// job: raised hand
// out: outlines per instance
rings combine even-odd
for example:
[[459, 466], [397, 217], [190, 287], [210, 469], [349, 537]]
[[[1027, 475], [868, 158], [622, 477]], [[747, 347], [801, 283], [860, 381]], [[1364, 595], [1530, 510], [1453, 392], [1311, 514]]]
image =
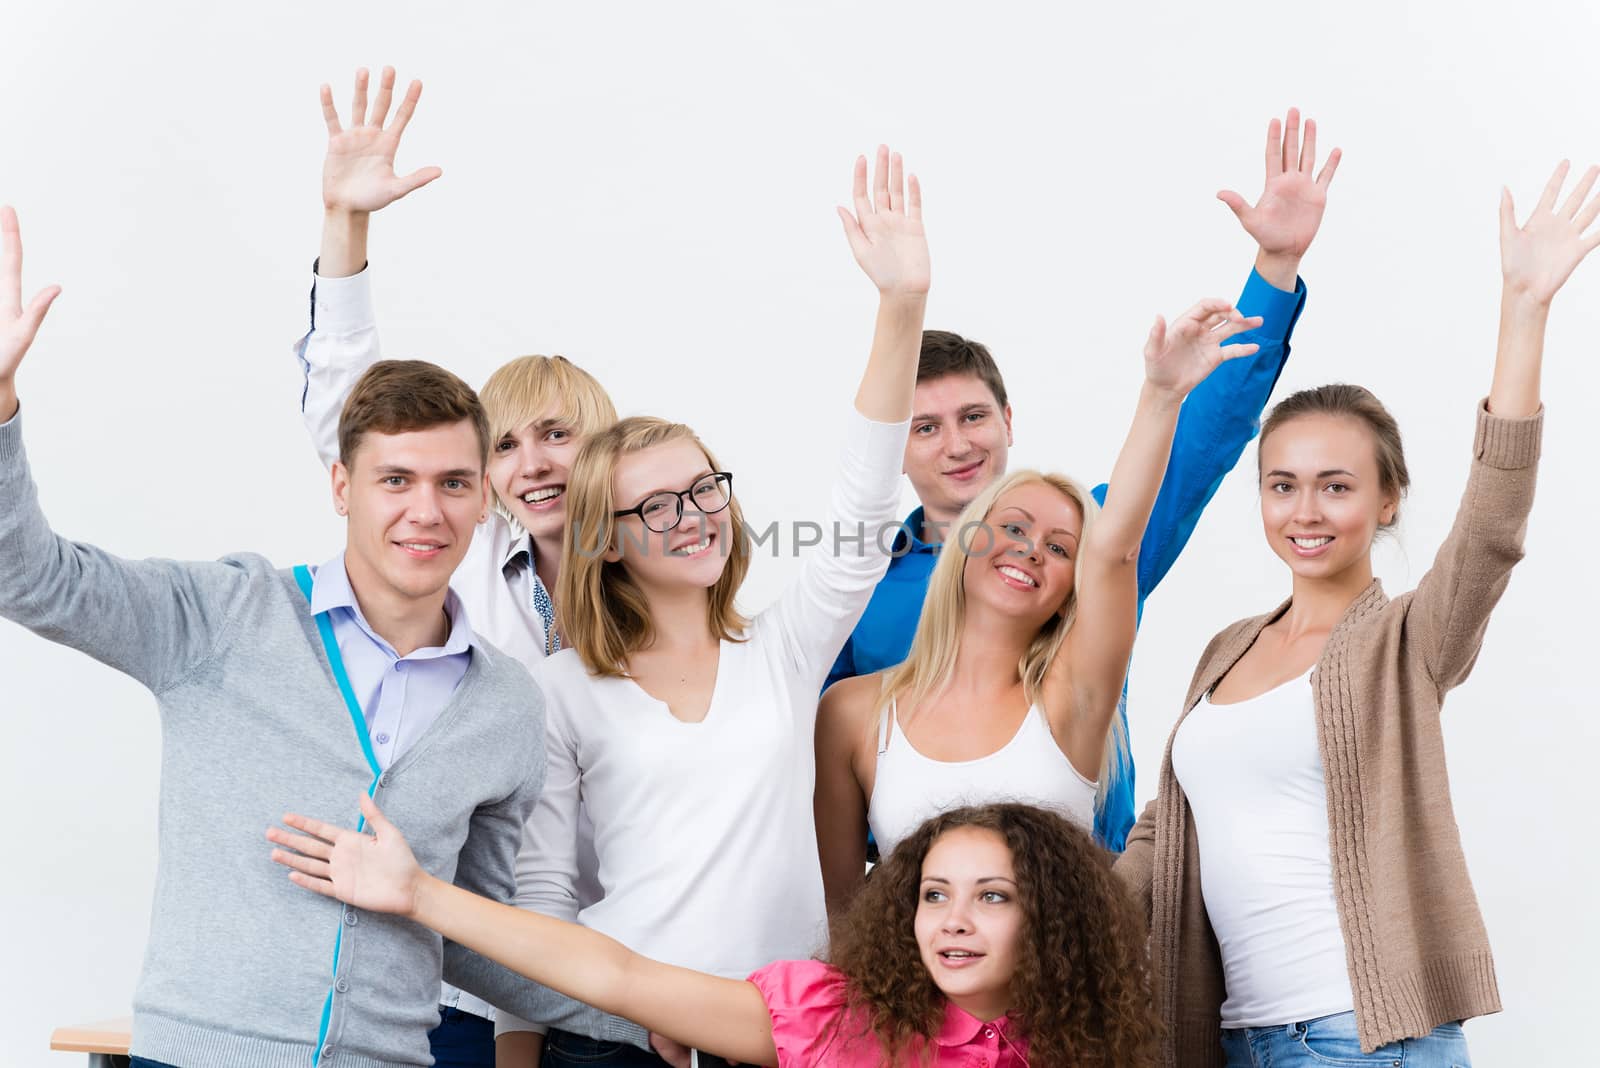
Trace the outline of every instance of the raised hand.
[[321, 104], [330, 137], [323, 172], [323, 199], [328, 211], [374, 212], [441, 176], [440, 167], [424, 167], [404, 176], [397, 175], [393, 165], [401, 136], [413, 114], [422, 90], [421, 81], [412, 81], [393, 118], [386, 126], [396, 78], [392, 67], [384, 67], [377, 95], [368, 110], [368, 70], [357, 71], [350, 128], [342, 128], [329, 85], [321, 86]]
[[1315, 173], [1316, 153], [1316, 122], [1306, 119], [1302, 144], [1300, 113], [1291, 107], [1282, 126], [1275, 117], [1269, 124], [1266, 147], [1265, 185], [1261, 196], [1253, 207], [1237, 191], [1222, 190], [1217, 195], [1239, 219], [1245, 230], [1257, 241], [1263, 256], [1297, 266], [1319, 229], [1326, 206], [1327, 191], [1342, 156], [1337, 147], [1329, 155], [1320, 173]]
[[1517, 226], [1511, 192], [1503, 188], [1500, 209], [1500, 238], [1504, 283], [1508, 290], [1528, 297], [1542, 305], [1547, 305], [1586, 255], [1600, 244], [1600, 230], [1585, 236], [1585, 232], [1600, 214], [1600, 196], [1588, 199], [1600, 173], [1600, 167], [1591, 166], [1558, 210], [1555, 205], [1569, 172], [1568, 161], [1562, 161], [1550, 178], [1536, 207], [1522, 226]]
[[905, 178], [901, 155], [879, 145], [870, 200], [868, 194], [868, 164], [865, 156], [858, 157], [854, 169], [853, 189], [854, 213], [842, 207], [837, 208], [855, 259], [882, 294], [925, 295], [931, 285], [928, 247], [922, 223], [921, 189], [915, 174]]
[[275, 827], [267, 829], [266, 838], [284, 848], [272, 849], [271, 860], [291, 869], [289, 878], [301, 887], [370, 911], [408, 915], [415, 909], [416, 890], [423, 874], [403, 836], [383, 815], [371, 798], [363, 794], [359, 805], [371, 833], [360, 832], [294, 814], [285, 815], [283, 824], [305, 833], [296, 835]]
[[60, 292], [60, 286], [49, 286], [37, 293], [25, 308], [22, 303], [21, 273], [23, 256], [19, 225], [13, 208], [6, 206], [0, 209], [0, 422], [9, 421], [16, 409], [14, 380], [17, 369], [32, 343], [47, 311]]
[[1226, 300], [1206, 299], [1195, 305], [1169, 325], [1158, 315], [1150, 333], [1144, 351], [1147, 384], [1176, 398], [1184, 397], [1223, 361], [1255, 354], [1260, 346], [1250, 343], [1223, 346], [1222, 342], [1240, 332], [1261, 325], [1262, 317], [1243, 318]]

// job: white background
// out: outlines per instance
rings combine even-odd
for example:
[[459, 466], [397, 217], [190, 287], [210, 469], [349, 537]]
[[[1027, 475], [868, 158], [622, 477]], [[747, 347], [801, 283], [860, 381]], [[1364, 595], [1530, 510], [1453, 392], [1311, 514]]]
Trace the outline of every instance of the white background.
[[[1162, 3], [1132, 5], [755, 3], [599, 5], [277, 4], [7, 5], [0, 77], [0, 199], [18, 206], [28, 247], [25, 287], [66, 287], [20, 375], [29, 447], [46, 509], [60, 532], [127, 554], [206, 558], [250, 548], [286, 564], [326, 559], [343, 543], [320, 468], [300, 430], [292, 342], [305, 328], [324, 136], [316, 86], [330, 80], [345, 111], [353, 68], [389, 62], [428, 85], [399, 162], [444, 166], [444, 178], [376, 218], [371, 253], [387, 352], [448, 364], [476, 384], [510, 355], [562, 351], [606, 382], [624, 413], [647, 411], [689, 420], [735, 472], [752, 523], [817, 517], [870, 329], [874, 294], [850, 259], [835, 216], [855, 154], [889, 140], [923, 179], [936, 274], [928, 321], [989, 342], [1005, 371], [1015, 404], [1014, 466], [1052, 466], [1094, 482], [1108, 473], [1139, 383], [1139, 347], [1151, 316], [1242, 285], [1254, 247], [1213, 193], [1226, 185], [1256, 197], [1266, 119], [1299, 104], [1346, 153], [1322, 233], [1303, 269], [1311, 294], [1280, 391], [1342, 378], [1372, 387], [1405, 429], [1416, 490], [1378, 566], [1391, 594], [1415, 584], [1449, 525], [1467, 470], [1474, 404], [1490, 381], [1498, 291], [1496, 203], [1502, 181], [1529, 207], [1555, 161], [1598, 157], [1594, 6], [1414, 4]], [[1471, 680], [1450, 698], [1447, 729], [1457, 815], [1494, 948], [1506, 1012], [1467, 1026], [1478, 1065], [1557, 1065], [1589, 1060], [1599, 925], [1594, 908], [1594, 545], [1593, 405], [1600, 266], [1588, 264], [1559, 298], [1548, 341], [1546, 457], [1527, 550]], [[158, 724], [148, 693], [97, 664], [0, 622], [0, 804], [10, 824], [0, 896], [0, 1062], [68, 1064], [44, 1050], [52, 1027], [125, 1013], [142, 951], [155, 863]], [[1258, 532], [1251, 454], [1225, 485], [1149, 610], [1135, 658], [1131, 709], [1142, 802], [1200, 648], [1224, 624], [1278, 603], [1288, 579]], [[794, 560], [761, 560], [744, 601], [760, 607], [794, 571]]]

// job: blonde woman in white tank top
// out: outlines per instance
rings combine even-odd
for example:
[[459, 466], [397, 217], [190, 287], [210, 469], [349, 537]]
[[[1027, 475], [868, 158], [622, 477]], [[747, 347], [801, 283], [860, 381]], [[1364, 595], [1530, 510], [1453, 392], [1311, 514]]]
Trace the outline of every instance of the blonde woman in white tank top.
[[908, 660], [885, 672], [843, 680], [827, 691], [818, 710], [816, 812], [818, 845], [830, 915], [840, 912], [864, 881], [869, 812], [883, 852], [922, 820], [954, 805], [1013, 799], [1070, 812], [1090, 824], [1136, 626], [1138, 549], [1162, 480], [1182, 399], [1224, 359], [1253, 355], [1255, 344], [1221, 345], [1227, 338], [1260, 324], [1242, 317], [1225, 301], [1208, 299], [1167, 326], [1159, 317], [1145, 345], [1145, 380], [1130, 430], [1114, 469], [1102, 510], [1085, 488], [1062, 476], [1022, 470], [996, 481], [966, 508], [935, 569]]

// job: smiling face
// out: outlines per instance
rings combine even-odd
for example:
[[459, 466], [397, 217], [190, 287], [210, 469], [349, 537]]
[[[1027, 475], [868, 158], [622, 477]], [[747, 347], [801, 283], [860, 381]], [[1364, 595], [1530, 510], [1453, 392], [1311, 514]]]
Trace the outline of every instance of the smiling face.
[[947, 522], [959, 515], [995, 478], [1004, 473], [1012, 440], [1010, 407], [1000, 405], [989, 386], [972, 374], [950, 374], [917, 383], [915, 390], [912, 421], [903, 466], [930, 520]]
[[1372, 431], [1354, 418], [1327, 414], [1310, 414], [1293, 418], [1272, 431], [1260, 445], [1261, 509], [1264, 532], [1273, 550], [1300, 579], [1325, 580], [1371, 578], [1370, 549], [1377, 530], [1393, 521], [1398, 504], [1396, 494], [1382, 484]]
[[999, 1018], [1009, 1009], [1025, 921], [1010, 850], [999, 833], [985, 828], [966, 826], [947, 831], [933, 842], [924, 858], [914, 928], [922, 962], [938, 989], [955, 1005], [983, 1021]]
[[[709, 515], [696, 506], [713, 507], [721, 501], [699, 500], [696, 495], [686, 493], [680, 523], [664, 533], [649, 529], [638, 514], [617, 518], [616, 538], [606, 558], [620, 561], [634, 581], [647, 595], [653, 591], [669, 593], [691, 588], [705, 590], [716, 584], [727, 564], [734, 533], [732, 526], [733, 509], [725, 507]], [[617, 511], [638, 507], [659, 494], [688, 491], [700, 484], [713, 470], [705, 454], [693, 439], [680, 438], [627, 454], [618, 459], [612, 477], [613, 498]], [[665, 519], [672, 513], [665, 511], [652, 513]]]
[[475, 527], [488, 505], [480, 441], [472, 421], [464, 421], [394, 434], [367, 432], [353, 450], [348, 462], [333, 465], [333, 491], [337, 509], [348, 517], [346, 567], [358, 597], [404, 602], [443, 596], [450, 578], [468, 549]]
[[1075, 570], [1084, 519], [1075, 502], [1047, 483], [1030, 481], [1015, 485], [1000, 494], [980, 528], [952, 532], [966, 552], [962, 580], [967, 611], [990, 611], [1036, 630], [1064, 608], [1075, 587]]
[[542, 541], [561, 539], [566, 528], [566, 493], [568, 474], [582, 440], [570, 421], [555, 415], [544, 415], [515, 430], [508, 431], [491, 447], [488, 474], [490, 482], [500, 502], [534, 538]]

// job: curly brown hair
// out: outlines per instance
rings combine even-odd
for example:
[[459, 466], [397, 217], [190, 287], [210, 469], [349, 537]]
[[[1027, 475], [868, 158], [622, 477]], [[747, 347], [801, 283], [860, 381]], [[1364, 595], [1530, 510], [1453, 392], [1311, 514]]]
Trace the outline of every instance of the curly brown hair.
[[1028, 1040], [1028, 1059], [1034, 1067], [1148, 1065], [1156, 1060], [1161, 1027], [1155, 1008], [1145, 920], [1122, 884], [1110, 871], [1110, 857], [1081, 829], [1054, 813], [1023, 804], [1005, 803], [955, 809], [927, 821], [878, 866], [833, 931], [829, 963], [846, 977], [847, 1009], [839, 1021], [853, 1020], [862, 1029], [845, 1040], [875, 1037], [889, 1063], [919, 1060], [919, 1051], [930, 1054], [944, 1019], [945, 1000], [922, 961], [914, 929], [925, 857], [936, 839], [957, 828], [981, 828], [998, 833], [1010, 850], [1024, 919], [1008, 1014]]

